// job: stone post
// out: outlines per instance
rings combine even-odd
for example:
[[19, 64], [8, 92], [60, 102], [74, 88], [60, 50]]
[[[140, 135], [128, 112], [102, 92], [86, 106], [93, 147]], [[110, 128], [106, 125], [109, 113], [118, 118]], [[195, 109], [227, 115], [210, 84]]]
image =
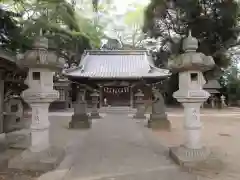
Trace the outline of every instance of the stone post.
[[99, 107], [100, 109], [103, 105], [103, 87], [104, 86], [100, 85], [100, 89], [99, 102]]
[[134, 108], [134, 100], [133, 89], [133, 85], [131, 85], [130, 88], [130, 107], [133, 108]]
[[211, 107], [214, 108], [215, 108], [216, 103], [215, 98], [216, 97], [212, 96], [210, 98]]
[[137, 107], [137, 111], [135, 115], [134, 116], [135, 119], [146, 119], [145, 112], [145, 108], [143, 100], [144, 95], [142, 91], [139, 89], [137, 93], [135, 94]]
[[29, 87], [27, 90], [23, 91], [22, 96], [25, 101], [29, 104], [32, 109], [32, 121], [30, 129], [31, 131], [31, 138], [30, 147], [21, 154], [12, 159], [9, 163], [9, 167], [18, 169], [35, 170], [48, 170], [53, 168], [60, 162], [62, 158], [64, 153], [64, 149], [59, 149], [50, 145], [49, 138], [49, 128], [50, 124], [48, 116], [48, 110], [50, 103], [59, 98], [59, 92], [53, 89], [53, 80], [54, 72], [63, 68], [64, 64], [64, 59], [59, 58], [54, 52], [48, 51], [48, 39], [41, 37], [35, 40], [34, 47], [32, 50], [29, 50], [25, 53], [24, 58], [19, 60], [18, 62], [20, 66], [27, 67], [29, 68], [28, 75], [26, 81]]
[[4, 71], [1, 71], [0, 69], [0, 153], [3, 149], [3, 152], [6, 148], [6, 142], [4, 130], [4, 114], [3, 110], [4, 106], [4, 79], [3, 74], [4, 76]]
[[152, 103], [152, 112], [148, 121], [148, 127], [154, 129], [159, 129], [170, 130], [171, 126], [170, 122], [167, 117], [165, 104], [164, 99], [161, 93], [158, 89], [152, 88], [154, 96], [154, 99]]
[[221, 95], [220, 100], [221, 98], [221, 108], [225, 108], [227, 106], [225, 101], [226, 99], [224, 95]]
[[102, 117], [100, 116], [98, 110], [99, 96], [98, 92], [96, 90], [90, 95], [92, 98], [92, 109], [90, 117], [93, 119], [98, 119]]
[[3, 132], [3, 125], [4, 117], [3, 113], [4, 101], [4, 79], [3, 75], [4, 77], [4, 72], [0, 70], [0, 137]]
[[74, 129], [83, 129], [90, 128], [91, 126], [91, 122], [87, 114], [87, 105], [84, 98], [85, 94], [85, 90], [81, 88], [78, 85], [77, 90], [77, 99], [75, 103], [74, 104], [74, 114], [72, 116], [71, 122], [69, 124], [69, 128]]
[[183, 42], [183, 49], [185, 53], [178, 56], [176, 59], [169, 61], [169, 68], [174, 72], [179, 72], [179, 90], [172, 95], [183, 105], [184, 109], [184, 128], [186, 133], [185, 141], [184, 145], [178, 147], [174, 147], [170, 149], [170, 155], [178, 164], [183, 165], [187, 165], [188, 163], [192, 163], [204, 160], [207, 158], [210, 152], [206, 147], [204, 147], [201, 141], [201, 132], [202, 124], [200, 120], [200, 106], [208, 99], [210, 95], [207, 91], [203, 90], [203, 86], [206, 82], [202, 72], [209, 70], [214, 67], [214, 62], [212, 57], [196, 52], [198, 47], [198, 43], [197, 39], [192, 37], [190, 32], [189, 35]]

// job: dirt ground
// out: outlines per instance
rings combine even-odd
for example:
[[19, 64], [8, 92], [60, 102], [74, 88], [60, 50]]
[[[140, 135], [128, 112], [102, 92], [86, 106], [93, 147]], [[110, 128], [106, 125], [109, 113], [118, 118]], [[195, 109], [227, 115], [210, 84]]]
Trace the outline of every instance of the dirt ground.
[[[50, 141], [51, 145], [58, 147], [64, 147], [69, 143], [75, 139], [73, 138], [78, 138], [78, 135], [82, 134], [81, 133], [81, 131], [75, 130], [69, 130], [68, 127], [68, 121], [69, 123], [71, 117], [50, 117], [51, 126], [50, 127]], [[40, 176], [44, 172], [37, 172], [25, 171], [9, 169], [4, 165], [2, 166], [4, 167], [0, 166], [0, 175], [0, 180], [34, 180], [35, 178]], [[0, 164], [1, 165], [1, 160], [1, 156], [4, 157], [4, 156], [11, 157], [16, 155], [17, 154], [22, 152], [22, 150], [11, 149], [0, 155]]]
[[[212, 150], [212, 154], [208, 160], [200, 164], [193, 168], [191, 172], [199, 176], [198, 180], [240, 180], [240, 130], [239, 132], [240, 124], [240, 110], [230, 110], [219, 112], [217, 111], [207, 110], [203, 112], [207, 114], [201, 117], [204, 126], [202, 134], [203, 136], [203, 143], [207, 146]], [[74, 130], [70, 130], [67, 128], [70, 117], [50, 117], [51, 125], [51, 129], [50, 140], [53, 145], [57, 146], [62, 147], [73, 140], [73, 137], [77, 139], [79, 134], [80, 136], [81, 131]], [[178, 145], [183, 143], [184, 137], [184, 132], [182, 126], [183, 117], [178, 117], [182, 112], [182, 110], [170, 110], [172, 114], [178, 115], [176, 116], [169, 116], [169, 120], [170, 120], [172, 124], [172, 128], [171, 132], [161, 131], [157, 131], [155, 132], [158, 136], [161, 142], [170, 147]], [[30, 172], [14, 171], [6, 169], [0, 168], [0, 180], [33, 180], [35, 176], [36, 178], [42, 174], [39, 172]], [[236, 115], [231, 115], [227, 116], [226, 113], [236, 113]], [[221, 113], [225, 114], [224, 116], [218, 115]]]
[[[203, 144], [210, 148], [212, 152], [212, 154], [207, 161], [199, 164], [192, 169], [192, 173], [199, 175], [199, 180], [209, 180], [207, 179], [216, 180], [240, 180], [240, 140], [239, 142], [240, 134], [239, 128], [240, 126], [240, 114], [238, 115], [222, 116], [222, 118], [217, 111], [211, 113], [212, 115], [205, 116], [201, 117], [202, 122], [204, 127], [202, 132]], [[176, 117], [170, 116], [169, 119], [172, 124], [172, 128], [171, 132], [161, 131], [156, 131], [156, 133], [159, 137], [162, 143], [163, 143], [169, 147], [178, 145], [183, 144], [184, 140], [184, 133], [182, 125], [183, 117]], [[213, 114], [218, 114], [217, 116]]]

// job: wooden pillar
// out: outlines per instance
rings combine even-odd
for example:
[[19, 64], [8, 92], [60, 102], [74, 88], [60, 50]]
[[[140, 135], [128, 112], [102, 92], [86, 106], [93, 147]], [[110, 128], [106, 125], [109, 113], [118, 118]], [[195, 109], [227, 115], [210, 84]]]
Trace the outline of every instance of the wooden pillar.
[[99, 108], [101, 108], [103, 104], [103, 85], [99, 85], [100, 89], [100, 93], [99, 100], [100, 101], [99, 104]]
[[134, 106], [134, 96], [133, 89], [133, 85], [131, 85], [130, 88], [130, 107], [133, 108]]
[[3, 125], [4, 117], [3, 113], [4, 109], [3, 110], [4, 104], [4, 79], [3, 75], [4, 77], [4, 73], [2, 70], [0, 73], [0, 134], [3, 133]]

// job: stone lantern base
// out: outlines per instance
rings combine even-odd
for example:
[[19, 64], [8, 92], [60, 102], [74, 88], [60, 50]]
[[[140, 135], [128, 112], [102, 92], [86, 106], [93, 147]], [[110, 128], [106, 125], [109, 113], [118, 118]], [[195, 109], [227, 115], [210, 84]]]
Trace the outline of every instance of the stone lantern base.
[[188, 148], [183, 145], [179, 147], [174, 147], [170, 148], [169, 154], [172, 159], [179, 165], [182, 166], [186, 166], [193, 165], [196, 163], [198, 163], [207, 160], [210, 154], [210, 150], [208, 148], [204, 147], [200, 149], [192, 149]]
[[144, 114], [140, 113], [136, 113], [133, 117], [135, 119], [146, 119], [146, 116]]
[[98, 112], [91, 112], [90, 117], [92, 119], [101, 119], [102, 118], [99, 114]]
[[58, 148], [54, 147], [51, 147], [43, 151], [38, 152], [34, 152], [29, 149], [25, 150], [24, 152], [9, 160], [8, 164], [8, 168], [25, 170], [36, 171], [44, 171], [42, 172], [50, 171], [56, 168], [63, 160], [65, 156], [65, 150], [63, 149]]
[[70, 123], [69, 124], [69, 128], [72, 129], [86, 129], [90, 128], [92, 123], [91, 120], [87, 114], [73, 114], [72, 117], [72, 119]]
[[0, 152], [1, 152], [5, 151], [8, 147], [8, 145], [6, 139], [6, 134], [4, 133], [0, 133]]
[[167, 119], [167, 115], [165, 114], [151, 114], [149, 119], [148, 122], [148, 128], [157, 129], [161, 130], [161, 129], [170, 131], [171, 129], [171, 124], [169, 120]]
[[142, 105], [143, 106], [139, 105], [139, 108], [138, 106], [137, 111], [133, 117], [135, 119], [146, 119], [145, 112], [145, 107]]

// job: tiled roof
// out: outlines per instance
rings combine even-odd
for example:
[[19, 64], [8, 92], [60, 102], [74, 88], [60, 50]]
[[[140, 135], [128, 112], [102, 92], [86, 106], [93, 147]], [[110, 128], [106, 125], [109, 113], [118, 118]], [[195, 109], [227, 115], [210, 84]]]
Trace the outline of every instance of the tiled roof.
[[207, 91], [211, 94], [219, 94], [220, 92], [218, 90], [214, 89], [206, 89], [206, 91]]
[[106, 51], [87, 51], [85, 56], [82, 59], [79, 65], [76, 69], [70, 70], [66, 72], [66, 76], [82, 77], [95, 78], [110, 78], [114, 79], [123, 78], [132, 78], [161, 77], [165, 77], [170, 75], [168, 70], [156, 68], [153, 64], [152, 59], [147, 55], [147, 51], [139, 50], [130, 51], [126, 50], [108, 50]]
[[202, 87], [205, 89], [221, 89], [221, 87], [218, 81], [216, 80], [210, 80]]

